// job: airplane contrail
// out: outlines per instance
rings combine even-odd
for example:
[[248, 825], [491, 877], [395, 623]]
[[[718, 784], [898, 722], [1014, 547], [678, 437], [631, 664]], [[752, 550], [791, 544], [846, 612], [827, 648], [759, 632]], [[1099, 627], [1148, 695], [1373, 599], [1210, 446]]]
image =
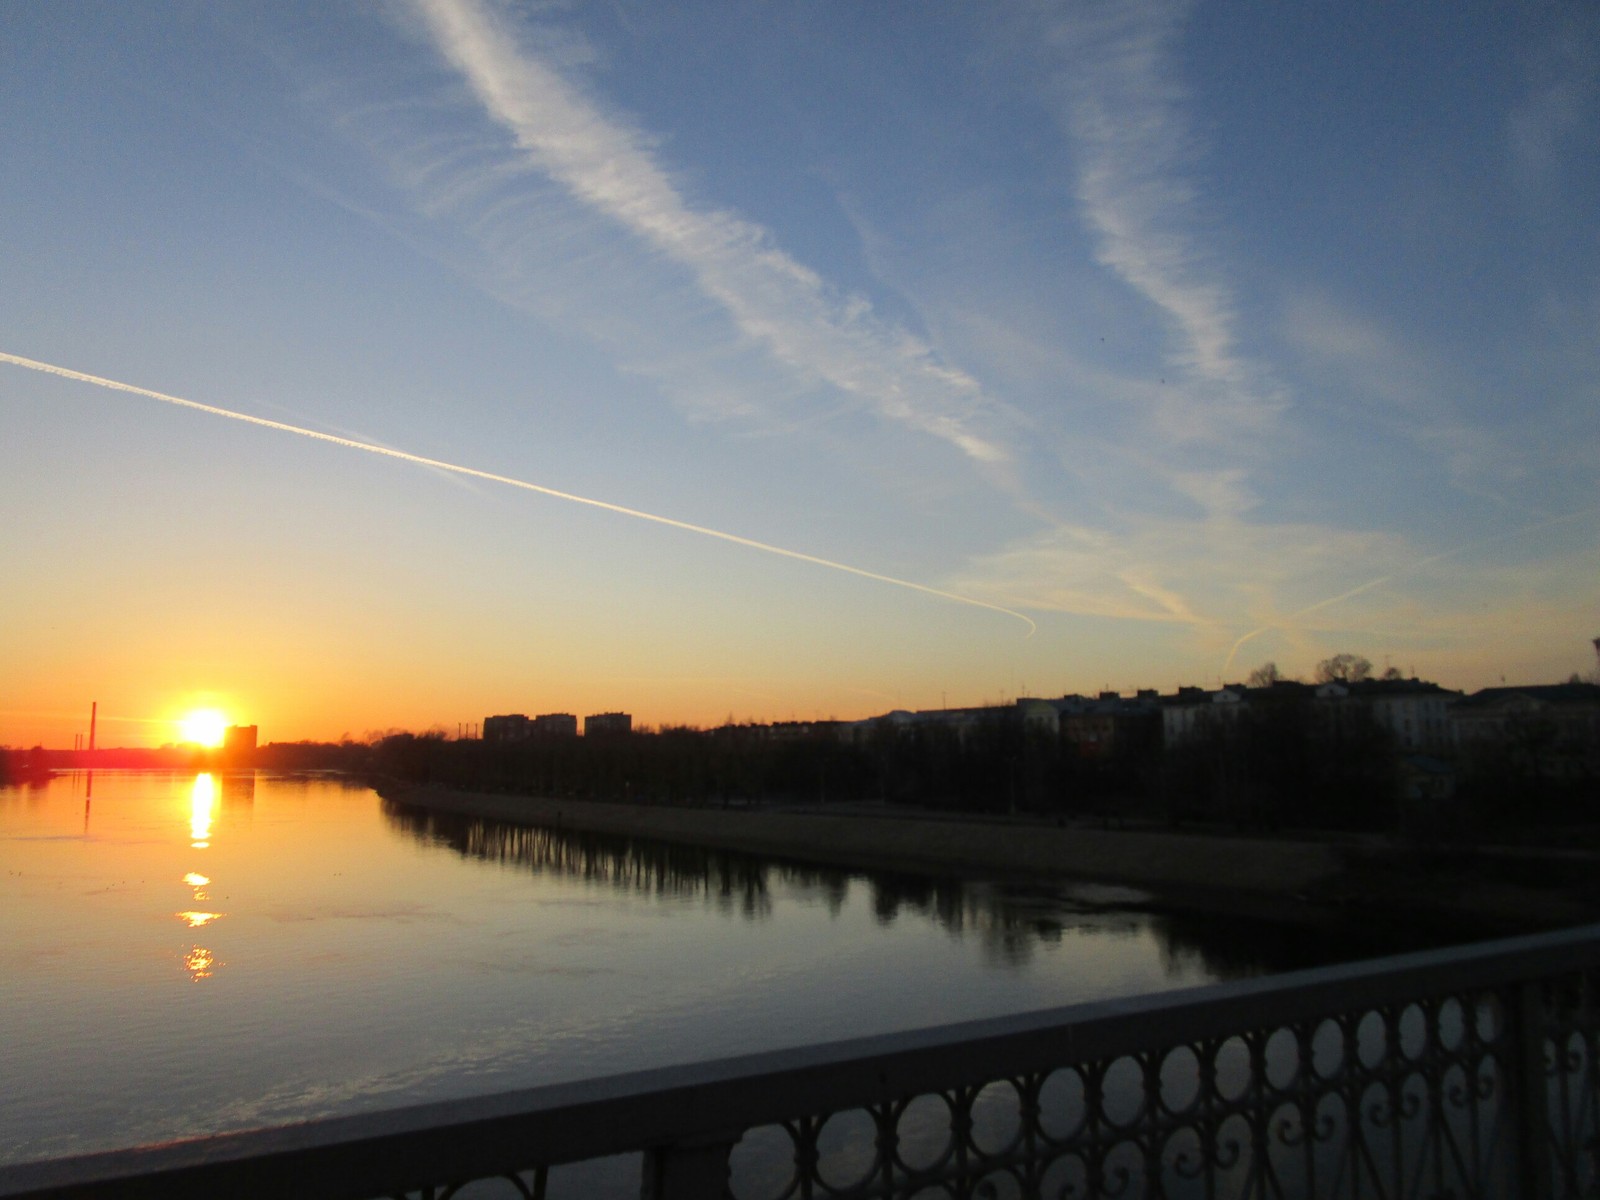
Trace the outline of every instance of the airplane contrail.
[[1312, 604], [1293, 613], [1279, 621], [1264, 625], [1241, 636], [1233, 645], [1221, 669], [1221, 674], [1225, 675], [1239, 650], [1250, 640], [1272, 629], [1283, 627], [1302, 617], [1365, 592], [1388, 582], [1392, 577], [1387, 575], [1369, 581], [1337, 595]]
[[[1549, 518], [1502, 533], [1473, 541], [1417, 560], [1397, 573], [1402, 574], [1485, 546], [1600, 512], [1600, 509], [1590, 508]], [[1270, 630], [1285, 627], [1300, 618], [1363, 593], [1388, 582], [1394, 577], [1390, 574], [1370, 580], [1337, 595], [1320, 601], [1301, 609], [1278, 621], [1268, 623], [1241, 636], [1233, 645], [1222, 667], [1221, 673], [1225, 675], [1238, 652], [1246, 642]]]
[[641, 520], [914, 591], [956, 603], [994, 611], [1026, 623], [1030, 638], [1038, 625], [1026, 615], [1000, 605], [689, 522], [559, 490], [531, 482], [219, 407], [0, 351], [0, 362], [72, 380], [153, 399], [169, 404], [378, 455], [504, 485]]

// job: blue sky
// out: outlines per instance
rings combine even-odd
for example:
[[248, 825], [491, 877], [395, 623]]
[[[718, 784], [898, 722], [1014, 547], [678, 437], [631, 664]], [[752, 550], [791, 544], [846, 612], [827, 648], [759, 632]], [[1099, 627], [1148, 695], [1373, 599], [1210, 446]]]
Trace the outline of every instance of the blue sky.
[[156, 740], [170, 711], [205, 696], [281, 738], [474, 720], [491, 712], [629, 708], [647, 722], [824, 716], [1237, 677], [1269, 658], [1293, 674], [1340, 650], [1465, 688], [1591, 671], [1600, 615], [1600, 14], [1581, 5], [1465, 5], [1440, 14], [1364, 3], [1270, 12], [1243, 5], [504, 5], [481, 0], [333, 5], [56, 3], [8, 8], [0, 59], [0, 353], [623, 506], [916, 585], [908, 587], [436, 468], [386, 459], [0, 361], [10, 588], [0, 602], [0, 741], [67, 741], [91, 695]]

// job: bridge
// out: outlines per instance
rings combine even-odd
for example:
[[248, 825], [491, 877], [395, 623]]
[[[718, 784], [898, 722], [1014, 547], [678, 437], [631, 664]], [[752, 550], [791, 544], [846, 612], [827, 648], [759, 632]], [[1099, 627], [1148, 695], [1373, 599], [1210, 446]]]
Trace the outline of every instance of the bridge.
[[589, 1194], [570, 1174], [593, 1160], [631, 1154], [629, 1192], [653, 1200], [792, 1200], [947, 1197], [1451, 1197], [1592, 1197], [1600, 1195], [1600, 925], [1178, 991], [267, 1129], [0, 1168], [0, 1200], [111, 1200], [237, 1198], [452, 1200]]

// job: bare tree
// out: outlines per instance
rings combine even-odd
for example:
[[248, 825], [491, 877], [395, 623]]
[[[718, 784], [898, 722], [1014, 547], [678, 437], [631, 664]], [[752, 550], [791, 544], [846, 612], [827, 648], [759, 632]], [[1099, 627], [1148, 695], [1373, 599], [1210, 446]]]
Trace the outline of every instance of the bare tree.
[[1250, 671], [1246, 681], [1248, 686], [1254, 688], [1268, 687], [1284, 678], [1275, 662], [1269, 661]]
[[1367, 679], [1371, 676], [1372, 663], [1363, 656], [1347, 653], [1340, 653], [1318, 663], [1315, 678], [1320, 683], [1336, 682], [1345, 683], [1352, 683]]

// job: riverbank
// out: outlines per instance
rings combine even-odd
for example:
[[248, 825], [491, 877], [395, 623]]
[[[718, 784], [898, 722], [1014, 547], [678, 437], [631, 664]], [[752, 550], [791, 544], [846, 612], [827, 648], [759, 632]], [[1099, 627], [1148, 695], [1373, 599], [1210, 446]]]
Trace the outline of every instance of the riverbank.
[[1142, 888], [1198, 908], [1276, 910], [1302, 919], [1354, 910], [1394, 911], [1396, 905], [1417, 916], [1480, 929], [1485, 934], [1557, 927], [1596, 920], [1600, 906], [1588, 879], [1600, 877], [1600, 863], [1561, 860], [1558, 872], [1519, 856], [1511, 868], [1480, 851], [1425, 854], [1371, 840], [1345, 842], [979, 820], [900, 812], [679, 808], [566, 800], [386, 784], [378, 790], [387, 799], [436, 811], [533, 825], [653, 839], [838, 866], [963, 874], [1056, 877]]

